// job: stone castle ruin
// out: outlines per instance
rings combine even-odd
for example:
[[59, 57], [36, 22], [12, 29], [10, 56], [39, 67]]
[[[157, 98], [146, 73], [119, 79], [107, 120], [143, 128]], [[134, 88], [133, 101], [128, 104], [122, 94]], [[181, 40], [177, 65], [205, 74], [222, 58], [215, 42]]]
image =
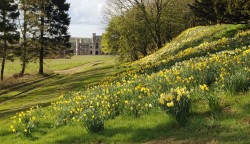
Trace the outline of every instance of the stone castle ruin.
[[97, 33], [93, 33], [93, 37], [91, 38], [77, 38], [76, 41], [76, 46], [75, 51], [76, 55], [101, 55], [103, 54], [101, 50], [101, 42], [102, 36], [99, 36], [95, 34]]

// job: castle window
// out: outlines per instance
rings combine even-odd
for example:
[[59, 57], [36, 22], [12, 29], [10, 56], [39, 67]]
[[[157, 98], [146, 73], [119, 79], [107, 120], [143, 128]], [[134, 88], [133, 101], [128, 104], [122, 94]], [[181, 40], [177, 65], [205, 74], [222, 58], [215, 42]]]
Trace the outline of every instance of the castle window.
[[96, 49], [100, 48], [99, 47], [99, 43], [96, 43]]

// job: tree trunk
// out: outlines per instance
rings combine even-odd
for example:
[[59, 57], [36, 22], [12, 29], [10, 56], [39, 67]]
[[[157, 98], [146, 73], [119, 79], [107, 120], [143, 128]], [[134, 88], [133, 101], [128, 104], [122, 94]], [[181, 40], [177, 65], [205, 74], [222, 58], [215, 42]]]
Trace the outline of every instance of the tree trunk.
[[41, 17], [41, 24], [40, 35], [41, 33], [40, 41], [41, 47], [40, 45], [40, 49], [39, 64], [39, 74], [44, 74], [43, 66], [44, 52], [44, 45], [43, 47], [44, 39], [44, 17]]
[[7, 52], [7, 40], [4, 40], [4, 45], [3, 52], [3, 56], [1, 70], [1, 81], [3, 81], [3, 77], [4, 73], [5, 63]]
[[5, 31], [6, 25], [5, 27], [6, 21], [6, 16], [5, 18], [6, 14], [7, 13], [3, 12], [3, 18], [4, 30], [3, 34], [4, 38], [4, 42], [3, 53], [2, 61], [1, 70], [1, 81], [3, 81], [4, 77], [3, 79], [5, 64], [7, 52], [7, 46], [6, 33], [6, 29]]
[[27, 28], [27, 12], [25, 7], [24, 12], [24, 28], [22, 34], [23, 32], [23, 42], [24, 40], [23, 45], [23, 47], [22, 56], [23, 54], [22, 59], [22, 69], [20, 73], [20, 77], [21, 76], [23, 77], [25, 72], [27, 60], [27, 40], [26, 36]]
[[145, 23], [148, 28], [149, 31], [154, 41], [158, 48], [158, 49], [162, 47], [162, 45], [160, 33], [160, 22], [161, 10], [163, 10], [158, 7], [160, 7], [158, 3], [157, 6], [157, 15], [155, 23], [155, 27], [153, 28], [150, 23], [151, 23], [144, 4], [142, 1], [140, 2], [137, 0], [136, 1], [135, 0], [136, 4], [139, 8], [140, 8], [144, 15]]

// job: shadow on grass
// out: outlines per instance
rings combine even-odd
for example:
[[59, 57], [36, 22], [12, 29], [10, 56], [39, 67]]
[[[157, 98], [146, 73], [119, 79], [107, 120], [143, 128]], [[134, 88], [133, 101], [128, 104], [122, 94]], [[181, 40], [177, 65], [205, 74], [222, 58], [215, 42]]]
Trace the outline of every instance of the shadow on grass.
[[10, 97], [1, 97], [0, 101], [1, 105], [5, 105], [6, 102], [17, 101], [25, 100], [26, 103], [31, 102], [31, 104], [27, 106], [23, 107], [24, 106], [19, 106], [15, 108], [11, 107], [7, 107], [4, 109], [0, 109], [0, 117], [3, 116], [11, 115], [11, 114], [25, 110], [33, 106], [34, 105], [47, 106], [51, 103], [53, 98], [60, 96], [60, 95], [69, 91], [73, 91], [82, 89], [84, 85], [92, 82], [96, 82], [99, 81], [108, 75], [111, 75], [114, 71], [113, 66], [105, 66], [82, 72], [65, 76], [56, 74], [37, 81], [30, 84], [28, 83], [22, 86], [10, 88], [9, 91], [16, 90], [21, 91], [21, 92]]
[[17, 89], [21, 89], [25, 87], [27, 87], [34, 84], [41, 82], [54, 77], [58, 75], [59, 74], [54, 74], [52, 75], [46, 75], [43, 77], [36, 80], [26, 81], [14, 84], [9, 85], [2, 87], [1, 87], [0, 91], [1, 89], [3, 90], [7, 90], [5, 91], [0, 93], [0, 95], [2, 95], [10, 92]]
[[[223, 114], [218, 114], [217, 118], [215, 119], [206, 113], [201, 115], [197, 114], [190, 117], [190, 123], [185, 127], [180, 127], [173, 122], [161, 123], [153, 127], [149, 128], [142, 127], [138, 127], [136, 123], [133, 125], [129, 125], [131, 124], [120, 126], [122, 127], [112, 126], [106, 127], [104, 131], [94, 134], [87, 134], [83, 136], [79, 135], [74, 135], [65, 137], [64, 139], [58, 140], [54, 143], [61, 143], [59, 144], [68, 143], [145, 143], [145, 142], [158, 144], [159, 143], [219, 143], [250, 143], [249, 130], [249, 126], [242, 129], [236, 126], [232, 126], [233, 123], [225, 123], [228, 121], [234, 121], [238, 116]], [[126, 120], [123, 121], [126, 123]]]
[[[37, 104], [33, 104], [35, 105], [24, 106], [26, 107], [21, 107], [17, 109], [8, 109], [0, 110], [0, 118], [8, 117], [16, 113], [30, 109], [32, 106], [37, 106]], [[50, 105], [51, 103], [52, 102], [48, 102], [44, 103], [39, 103], [39, 106], [44, 107], [46, 107]]]
[[[93, 134], [87, 134], [83, 136], [79, 135], [68, 136], [64, 139], [58, 140], [54, 143], [60, 144], [71, 143], [118, 143], [130, 143], [141, 142], [144, 140], [148, 140], [161, 137], [165, 132], [165, 131], [170, 129], [171, 128], [171, 124], [167, 123], [169, 124], [162, 124], [157, 126], [153, 128], [143, 129], [137, 129], [125, 126], [121, 127], [107, 127], [101, 132]], [[119, 139], [117, 140], [113, 140], [117, 138]], [[118, 138], [121, 137], [121, 139]]]
[[[10, 101], [16, 99], [22, 99], [22, 98], [27, 96], [26, 92], [27, 93], [29, 93], [29, 92], [44, 86], [48, 81], [58, 79], [60, 79], [62, 76], [55, 74], [44, 78], [29, 82], [26, 82], [16, 87], [17, 86], [12, 86], [5, 91], [1, 93], [0, 94], [0, 104], [4, 105], [5, 102]], [[14, 91], [18, 91], [18, 93], [16, 94], [9, 94]], [[9, 95], [11, 96], [8, 96]]]

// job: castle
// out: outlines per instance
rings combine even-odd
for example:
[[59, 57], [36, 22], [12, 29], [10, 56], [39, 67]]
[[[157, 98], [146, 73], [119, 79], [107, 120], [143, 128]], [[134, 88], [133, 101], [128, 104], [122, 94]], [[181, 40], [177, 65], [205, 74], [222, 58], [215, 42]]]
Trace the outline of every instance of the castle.
[[93, 33], [93, 37], [91, 38], [77, 38], [76, 41], [76, 46], [75, 51], [76, 55], [101, 55], [103, 54], [101, 50], [101, 42], [102, 36], [97, 36], [96, 33]]

